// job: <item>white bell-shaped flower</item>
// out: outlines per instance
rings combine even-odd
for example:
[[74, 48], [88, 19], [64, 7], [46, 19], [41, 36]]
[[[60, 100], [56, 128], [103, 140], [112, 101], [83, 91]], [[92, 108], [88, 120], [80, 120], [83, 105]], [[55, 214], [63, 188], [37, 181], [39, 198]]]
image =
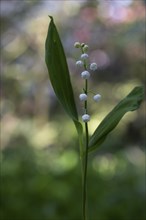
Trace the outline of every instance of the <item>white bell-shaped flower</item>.
[[81, 67], [83, 66], [83, 61], [79, 60], [76, 62], [76, 66]]
[[88, 54], [84, 53], [81, 55], [81, 59], [85, 60], [89, 57]]
[[84, 79], [89, 79], [90, 75], [90, 73], [86, 70], [81, 73], [81, 77]]
[[82, 101], [86, 101], [87, 99], [87, 95], [84, 93], [83, 93], [79, 95], [79, 99]]
[[90, 70], [91, 70], [95, 71], [97, 68], [97, 64], [95, 63], [91, 63], [90, 66]]
[[101, 98], [101, 95], [99, 94], [97, 94], [93, 96], [94, 101], [99, 102]]
[[90, 121], [90, 115], [86, 114], [82, 115], [82, 118], [83, 122], [87, 122]]

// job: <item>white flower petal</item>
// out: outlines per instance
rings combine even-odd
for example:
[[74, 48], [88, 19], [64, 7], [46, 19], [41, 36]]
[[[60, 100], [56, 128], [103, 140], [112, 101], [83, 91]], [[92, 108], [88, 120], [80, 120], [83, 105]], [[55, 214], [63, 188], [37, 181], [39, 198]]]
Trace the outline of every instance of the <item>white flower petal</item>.
[[90, 69], [94, 71], [97, 69], [97, 64], [95, 63], [91, 63], [90, 65]]
[[76, 64], [78, 67], [82, 67], [83, 65], [83, 61], [80, 60], [76, 62]]
[[97, 95], [94, 95], [93, 99], [95, 100], [93, 101], [99, 102], [101, 98], [101, 95], [100, 94], [96, 94]]
[[90, 115], [86, 114], [82, 115], [82, 118], [83, 122], [87, 122], [90, 121]]
[[84, 79], [89, 79], [90, 75], [90, 73], [89, 72], [85, 70], [85, 72], [84, 70], [81, 74], [81, 77]]
[[88, 54], [85, 53], [81, 55], [81, 59], [86, 60], [88, 58]]
[[84, 93], [83, 93], [79, 95], [79, 99], [82, 101], [86, 101], [87, 99], [87, 95]]

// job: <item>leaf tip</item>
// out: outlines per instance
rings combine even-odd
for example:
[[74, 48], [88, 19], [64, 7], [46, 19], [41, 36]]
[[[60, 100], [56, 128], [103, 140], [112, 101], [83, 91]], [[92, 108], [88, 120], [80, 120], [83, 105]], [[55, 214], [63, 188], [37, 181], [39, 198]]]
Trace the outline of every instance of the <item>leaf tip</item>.
[[48, 16], [51, 20], [52, 21], [53, 21], [53, 17], [49, 15]]

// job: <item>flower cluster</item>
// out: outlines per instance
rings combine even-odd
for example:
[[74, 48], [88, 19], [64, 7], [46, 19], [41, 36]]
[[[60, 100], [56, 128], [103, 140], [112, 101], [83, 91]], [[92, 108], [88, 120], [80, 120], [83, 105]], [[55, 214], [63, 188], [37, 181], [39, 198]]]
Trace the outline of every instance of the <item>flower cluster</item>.
[[[90, 115], [87, 112], [87, 107], [88, 91], [88, 78], [89, 80], [91, 73], [90, 75], [90, 70], [93, 71], [97, 70], [97, 64], [94, 62], [90, 64], [88, 64], [88, 60], [89, 56], [87, 53], [88, 49], [88, 45], [87, 45], [83, 43], [75, 42], [74, 47], [76, 48], [80, 48], [81, 50], [81, 55], [80, 60], [76, 61], [76, 66], [79, 67], [83, 67], [84, 69], [81, 73], [81, 79], [82, 77], [85, 81], [85, 88], [83, 89], [84, 93], [82, 93], [79, 95], [79, 99], [83, 102], [85, 103], [85, 114], [82, 115], [82, 118], [83, 122], [87, 123], [90, 119]], [[101, 95], [99, 94], [94, 94], [93, 99], [95, 102], [99, 102], [101, 98]], [[89, 69], [89, 72], [88, 70]]]

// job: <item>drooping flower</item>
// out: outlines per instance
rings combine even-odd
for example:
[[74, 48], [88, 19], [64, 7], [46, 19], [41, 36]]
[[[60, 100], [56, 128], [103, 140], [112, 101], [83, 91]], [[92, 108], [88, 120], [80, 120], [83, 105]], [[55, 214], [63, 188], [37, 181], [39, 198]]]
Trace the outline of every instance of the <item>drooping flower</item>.
[[90, 115], [86, 114], [82, 115], [82, 118], [83, 122], [87, 122], [90, 121]]
[[89, 58], [88, 54], [84, 53], [81, 55], [81, 59], [86, 60], [87, 60], [88, 56]]
[[85, 43], [81, 43], [81, 47], [84, 47]]
[[81, 67], [83, 66], [83, 61], [79, 60], [76, 62], [76, 66]]
[[91, 63], [90, 66], [90, 70], [91, 70], [95, 71], [97, 68], [97, 64], [95, 63]]
[[81, 77], [84, 79], [89, 79], [90, 75], [90, 73], [89, 72], [85, 70], [85, 72], [84, 70], [81, 74]]
[[97, 94], [93, 96], [94, 101], [99, 102], [101, 98], [101, 95], [99, 94]]
[[87, 52], [89, 47], [87, 47], [89, 46], [85, 44], [83, 47], [84, 54], [85, 53]]
[[79, 95], [79, 99], [82, 101], [86, 101], [87, 99], [87, 95], [84, 93], [83, 93]]
[[75, 48], [80, 48], [80, 46], [81, 46], [79, 42], [75, 42], [74, 45]]

